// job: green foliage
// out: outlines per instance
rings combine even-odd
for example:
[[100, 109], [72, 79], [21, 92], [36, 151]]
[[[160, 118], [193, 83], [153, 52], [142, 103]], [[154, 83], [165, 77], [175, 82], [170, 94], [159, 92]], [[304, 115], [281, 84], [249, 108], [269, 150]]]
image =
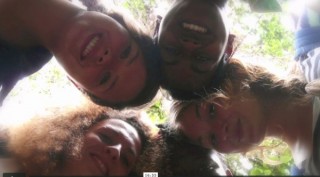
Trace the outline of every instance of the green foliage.
[[134, 17], [135, 17], [140, 20], [146, 24], [148, 24], [147, 22], [149, 19], [150, 14], [152, 11], [152, 7], [156, 6], [155, 5], [155, 0], [125, 0], [121, 5], [129, 10], [130, 10]]
[[260, 159], [256, 158], [258, 159], [249, 159], [252, 161], [253, 165], [253, 166], [252, 170], [249, 171], [249, 175], [252, 176], [262, 175], [275, 176], [282, 176], [291, 174], [289, 172], [290, 165], [293, 163], [283, 163], [279, 165], [272, 165], [265, 163]]
[[163, 100], [157, 100], [148, 110], [147, 112], [153, 123], [154, 122], [156, 124], [164, 123], [166, 121], [167, 117], [165, 115], [165, 111], [163, 110], [162, 101]]
[[277, 0], [248, 0], [248, 2], [250, 5], [252, 11], [257, 12], [279, 12], [281, 11], [281, 7], [278, 2]]
[[269, 14], [264, 16], [259, 22], [259, 28], [260, 41], [259, 41], [262, 47], [262, 52], [263, 52], [268, 55], [279, 57], [283, 56], [287, 53], [293, 53], [293, 43], [294, 45], [293, 33], [285, 29], [281, 23], [280, 18], [280, 16], [275, 14]]
[[[294, 45], [294, 33], [285, 27], [282, 23], [281, 19], [284, 13], [257, 13], [251, 11], [248, 3], [244, 3], [240, 1], [236, 0], [229, 0], [228, 5], [231, 10], [229, 11], [228, 18], [230, 22], [230, 32], [237, 35], [237, 40], [240, 45], [236, 53], [237, 54], [254, 57], [274, 58], [275, 62], [281, 65], [287, 65], [292, 58], [294, 54], [293, 43]], [[283, 5], [281, 6], [286, 6], [285, 2]]]
[[289, 175], [289, 171], [290, 167], [293, 163], [293, 159], [289, 147], [285, 143], [278, 139], [272, 138], [268, 138], [263, 141], [259, 147], [254, 150], [249, 152], [244, 156], [240, 154], [235, 154], [227, 155], [227, 161], [228, 165], [232, 170], [234, 175], [246, 175], [255, 176], [259, 175], [278, 176]]
[[37, 93], [50, 96], [52, 92], [56, 89], [70, 87], [71, 83], [69, 82], [66, 74], [63, 70], [61, 66], [59, 66], [59, 65], [55, 59], [51, 59], [46, 65], [37, 72], [28, 77], [21, 80], [20, 80], [12, 91], [9, 96], [13, 97], [20, 96], [24, 93]]

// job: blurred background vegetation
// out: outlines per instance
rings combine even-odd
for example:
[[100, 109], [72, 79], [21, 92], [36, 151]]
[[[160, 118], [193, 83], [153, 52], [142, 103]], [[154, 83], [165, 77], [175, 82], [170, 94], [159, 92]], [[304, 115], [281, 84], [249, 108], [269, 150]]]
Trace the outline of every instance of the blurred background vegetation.
[[[290, 16], [288, 16], [290, 6], [289, 1], [283, 0], [276, 1], [281, 4], [281, 12], [273, 12], [263, 13], [253, 12], [249, 5], [248, 0], [229, 0], [228, 5], [228, 19], [230, 22], [230, 32], [237, 36], [236, 41], [239, 45], [235, 53], [234, 57], [243, 57], [254, 60], [266, 59], [275, 63], [283, 70], [287, 69], [294, 53], [293, 50], [293, 22], [290, 22]], [[282, 175], [289, 175], [289, 168], [293, 161], [288, 146], [277, 139], [267, 139], [262, 143], [260, 147], [250, 153], [242, 154], [232, 154], [226, 156], [227, 162], [234, 175], [271, 175], [275, 176]], [[28, 78], [21, 80], [4, 103], [3, 110], [16, 110], [17, 104], [23, 105], [22, 108], [26, 110], [30, 110], [32, 106], [32, 102], [36, 100], [34, 93], [55, 97], [57, 92], [64, 90], [63, 97], [67, 100], [73, 99], [70, 95], [64, 91], [73, 88], [67, 78], [64, 72], [54, 59], [53, 60], [37, 73]], [[152, 29], [154, 24], [156, 15], [162, 15], [168, 9], [169, 5], [173, 0], [113, 0], [114, 4], [125, 8], [132, 12], [134, 16]], [[161, 96], [147, 111], [153, 122], [158, 123], [162, 123], [167, 119], [164, 99]], [[45, 104], [42, 96], [40, 99], [41, 104]], [[32, 109], [41, 110], [40, 106]], [[15, 108], [9, 109], [11, 107]]]

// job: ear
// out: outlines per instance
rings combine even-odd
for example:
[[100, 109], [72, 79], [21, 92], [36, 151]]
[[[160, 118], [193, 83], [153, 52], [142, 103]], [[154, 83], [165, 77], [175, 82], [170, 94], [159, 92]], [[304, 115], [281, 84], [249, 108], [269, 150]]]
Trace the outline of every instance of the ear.
[[229, 62], [230, 59], [233, 55], [235, 51], [234, 48], [234, 41], [236, 37], [234, 34], [229, 34], [227, 43], [225, 53], [227, 56], [225, 59], [226, 61], [224, 62]]
[[153, 39], [155, 43], [156, 44], [157, 44], [159, 32], [160, 24], [162, 20], [162, 17], [159, 15], [157, 15], [156, 20], [156, 25], [154, 30]]

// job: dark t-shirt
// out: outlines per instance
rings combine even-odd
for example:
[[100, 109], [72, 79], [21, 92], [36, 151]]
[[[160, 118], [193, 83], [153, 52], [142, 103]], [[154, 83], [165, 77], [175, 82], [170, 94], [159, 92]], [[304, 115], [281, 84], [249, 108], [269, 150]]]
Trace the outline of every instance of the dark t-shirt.
[[35, 47], [31, 49], [27, 50], [23, 50], [16, 47], [10, 45], [4, 41], [0, 40], [0, 106], [3, 101], [8, 94], [19, 80], [36, 72], [42, 68], [52, 57], [52, 54], [46, 49], [42, 47]]

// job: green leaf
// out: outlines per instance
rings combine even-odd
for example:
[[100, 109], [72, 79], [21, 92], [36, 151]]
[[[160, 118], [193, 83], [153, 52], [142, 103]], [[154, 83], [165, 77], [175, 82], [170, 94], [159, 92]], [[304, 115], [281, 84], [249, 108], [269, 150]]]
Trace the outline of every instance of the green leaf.
[[249, 0], [249, 4], [252, 11], [255, 12], [281, 12], [282, 10], [280, 5], [277, 0]]
[[253, 168], [255, 169], [251, 170], [249, 174], [251, 175], [249, 176], [255, 176], [263, 174], [263, 170], [262, 170], [258, 168]]

